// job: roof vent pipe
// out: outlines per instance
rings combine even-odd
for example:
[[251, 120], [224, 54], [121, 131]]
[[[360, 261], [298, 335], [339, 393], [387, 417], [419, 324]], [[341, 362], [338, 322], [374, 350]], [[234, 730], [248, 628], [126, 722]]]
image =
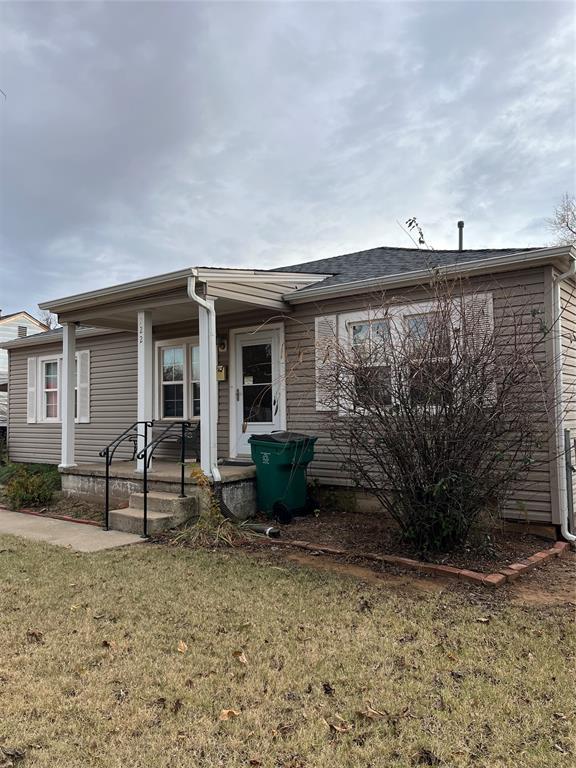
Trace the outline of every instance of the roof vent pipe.
[[461, 220], [457, 222], [458, 230], [459, 230], [458, 243], [458, 250], [461, 251], [463, 250], [463, 237], [464, 221]]

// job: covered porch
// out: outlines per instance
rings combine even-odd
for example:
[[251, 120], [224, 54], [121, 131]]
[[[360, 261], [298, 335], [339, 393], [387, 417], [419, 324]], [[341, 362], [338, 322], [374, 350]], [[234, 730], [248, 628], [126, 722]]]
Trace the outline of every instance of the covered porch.
[[[222, 457], [246, 457], [249, 452], [247, 438], [250, 433], [285, 427], [283, 327], [291, 308], [284, 299], [284, 295], [321, 279], [324, 275], [244, 270], [190, 268], [184, 270], [43, 303], [40, 308], [56, 313], [63, 328], [61, 391], [61, 449], [60, 468], [64, 474], [93, 469], [87, 465], [77, 466], [75, 447], [76, 438], [75, 411], [84, 393], [83, 383], [76, 380], [76, 329], [81, 326], [132, 332], [136, 335], [137, 355], [137, 420], [128, 419], [125, 428], [134, 427], [137, 433], [136, 459], [129, 468], [123, 461], [122, 471], [141, 477], [146, 461], [151, 476], [169, 474], [168, 464], [149, 455], [145, 429], [187, 421], [199, 425], [199, 464], [203, 473], [215, 482], [227, 479], [233, 469], [222, 465]], [[246, 418], [244, 414], [255, 397], [259, 392], [269, 405]], [[261, 382], [255, 375], [243, 375], [242, 364], [265, 367], [267, 371]], [[228, 445], [219, 436], [219, 423], [227, 419]], [[94, 446], [94, 464], [98, 463], [98, 452], [106, 446]], [[252, 360], [258, 354], [268, 355], [265, 362]], [[236, 354], [249, 347], [252, 354]]]

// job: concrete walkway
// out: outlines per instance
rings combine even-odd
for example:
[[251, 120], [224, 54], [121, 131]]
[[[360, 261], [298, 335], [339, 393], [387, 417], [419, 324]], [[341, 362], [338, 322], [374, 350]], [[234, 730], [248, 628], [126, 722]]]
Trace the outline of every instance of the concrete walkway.
[[44, 541], [54, 545], [65, 547], [78, 552], [96, 552], [132, 544], [141, 543], [145, 540], [138, 535], [116, 531], [105, 531], [95, 526], [65, 521], [47, 517], [46, 518], [8, 510], [0, 506], [0, 535], [4, 534], [17, 536], [33, 540]]

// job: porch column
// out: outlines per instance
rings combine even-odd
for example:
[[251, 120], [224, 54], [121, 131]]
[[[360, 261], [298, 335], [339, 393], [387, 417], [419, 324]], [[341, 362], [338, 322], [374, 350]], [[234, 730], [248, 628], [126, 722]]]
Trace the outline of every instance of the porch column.
[[212, 306], [212, 311], [202, 305], [198, 305], [199, 315], [199, 356], [200, 378], [200, 419], [201, 423], [200, 446], [200, 452], [201, 468], [204, 474], [211, 476], [213, 467], [217, 464], [217, 439], [216, 435], [218, 411], [216, 374], [217, 364], [217, 352], [214, 305], [214, 299], [207, 298], [206, 303]]
[[[137, 360], [137, 417], [138, 421], [151, 421], [153, 417], [153, 348], [152, 325], [152, 316], [150, 311], [140, 311], [138, 315]], [[138, 425], [138, 453], [145, 448], [144, 437], [144, 425]], [[137, 471], [143, 471], [145, 458], [137, 459]]]
[[64, 323], [63, 328], [63, 341], [61, 387], [61, 419], [62, 425], [61, 448], [61, 461], [59, 466], [63, 468], [75, 466], [75, 404], [76, 370], [75, 356], [76, 346], [75, 332], [76, 326], [72, 323]]

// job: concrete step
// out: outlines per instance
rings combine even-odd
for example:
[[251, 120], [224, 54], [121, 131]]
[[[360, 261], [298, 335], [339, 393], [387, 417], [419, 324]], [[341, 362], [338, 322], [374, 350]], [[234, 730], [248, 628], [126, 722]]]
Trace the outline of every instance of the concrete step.
[[[143, 509], [128, 508], [123, 509], [111, 510], [109, 514], [109, 524], [111, 529], [128, 533], [143, 534]], [[149, 510], [147, 515], [148, 519], [148, 533], [154, 533], [174, 527], [174, 516], [171, 514]]]
[[[184, 515], [184, 517], [197, 513], [198, 503], [198, 497], [195, 492], [185, 498], [180, 498], [178, 495], [166, 492], [156, 491], [148, 491], [148, 511], [160, 512], [175, 515]], [[143, 510], [144, 502], [144, 493], [136, 492], [138, 493], [131, 493], [129, 507], [133, 509]]]

